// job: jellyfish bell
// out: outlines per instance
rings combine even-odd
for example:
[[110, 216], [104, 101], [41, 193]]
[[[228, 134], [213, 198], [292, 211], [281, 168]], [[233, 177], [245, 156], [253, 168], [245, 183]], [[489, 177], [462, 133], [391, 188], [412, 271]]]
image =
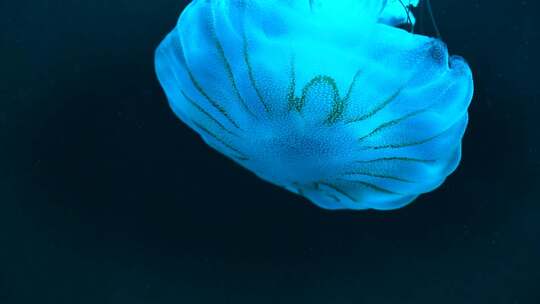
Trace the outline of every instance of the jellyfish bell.
[[407, 205], [420, 195], [435, 189], [456, 169], [461, 156], [461, 140], [468, 121], [467, 109], [472, 98], [473, 88], [471, 70], [462, 58], [449, 55], [445, 44], [438, 39], [410, 33], [396, 26], [414, 20], [409, 8], [418, 5], [418, 1], [386, 0], [227, 0], [194, 0], [183, 12], [177, 25], [159, 46], [156, 53], [156, 72], [173, 110], [180, 119], [199, 134], [206, 143], [263, 179], [303, 196], [324, 209], [395, 209]]

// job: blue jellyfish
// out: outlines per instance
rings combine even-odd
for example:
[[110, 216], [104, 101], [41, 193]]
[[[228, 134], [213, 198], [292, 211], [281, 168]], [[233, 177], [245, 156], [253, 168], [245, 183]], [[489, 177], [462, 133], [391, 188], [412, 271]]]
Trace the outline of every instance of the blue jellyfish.
[[461, 157], [461, 142], [468, 120], [467, 110], [473, 95], [472, 73], [463, 58], [449, 55], [445, 44], [438, 39], [411, 33], [398, 26], [415, 23], [411, 10], [420, 1], [386, 0], [193, 0], [183, 12], [175, 28], [158, 47], [155, 59], [157, 74], [175, 114], [210, 146], [267, 181], [305, 197], [324, 209], [369, 209], [388, 210], [403, 207], [422, 194], [434, 190], [456, 169]]

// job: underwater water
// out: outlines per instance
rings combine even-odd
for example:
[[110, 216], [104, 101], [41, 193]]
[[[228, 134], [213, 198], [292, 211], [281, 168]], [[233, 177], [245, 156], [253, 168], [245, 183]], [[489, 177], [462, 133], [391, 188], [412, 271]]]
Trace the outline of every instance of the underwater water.
[[[540, 120], [540, 28], [536, 21], [540, 3], [532, 1], [432, 0], [433, 14], [449, 53], [465, 57], [474, 79], [474, 96], [468, 110], [468, 126], [463, 137], [461, 164], [436, 190], [423, 194], [406, 207], [391, 211], [361, 210], [328, 211], [317, 207], [303, 197], [266, 182], [208, 146], [172, 112], [155, 72], [154, 57], [156, 48], [175, 26], [188, 1], [57, 1], [0, 1], [1, 80], [0, 94], [0, 304], [53, 303], [153, 303], [308, 303], [312, 304], [477, 303], [540, 303]], [[424, 2], [413, 10], [416, 22], [414, 33], [435, 37], [437, 32]]]

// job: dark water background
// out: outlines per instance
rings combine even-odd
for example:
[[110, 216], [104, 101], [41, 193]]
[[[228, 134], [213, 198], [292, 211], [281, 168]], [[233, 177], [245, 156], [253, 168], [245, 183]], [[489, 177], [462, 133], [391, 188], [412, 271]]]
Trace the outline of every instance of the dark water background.
[[[471, 120], [464, 142], [464, 159], [459, 169], [439, 190], [423, 196], [411, 206], [392, 212], [329, 212], [318, 209], [305, 200], [262, 181], [205, 146], [198, 136], [178, 121], [168, 107], [153, 70], [153, 53], [157, 44], [172, 27], [185, 4], [177, 0], [104, 0], [80, 1], [0, 0], [0, 304], [44, 303], [185, 304], [233, 303], [386, 304], [452, 304], [469, 303], [540, 304], [540, 33], [538, 1], [460, 0], [432, 1], [441, 32], [452, 53], [466, 57], [475, 73], [476, 91], [470, 112]], [[423, 31], [430, 32], [433, 28], [425, 21]]]

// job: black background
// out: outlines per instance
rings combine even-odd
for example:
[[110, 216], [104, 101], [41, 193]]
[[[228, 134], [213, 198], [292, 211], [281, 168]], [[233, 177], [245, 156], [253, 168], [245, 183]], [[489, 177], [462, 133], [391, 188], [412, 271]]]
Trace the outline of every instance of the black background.
[[[175, 0], [14, 1], [0, 0], [0, 304], [39, 303], [153, 303], [247, 303], [373, 304], [540, 303], [540, 88], [540, 34], [537, 16], [540, 9], [538, 1], [449, 0], [432, 1], [441, 32], [452, 53], [466, 57], [474, 71], [476, 86], [462, 164], [440, 189], [424, 196], [406, 208], [390, 212], [329, 212], [317, 208], [303, 199], [260, 180], [210, 149], [172, 114], [154, 74], [153, 51], [165, 34], [172, 29], [185, 3]], [[416, 29], [429, 34], [433, 30], [425, 18]]]

